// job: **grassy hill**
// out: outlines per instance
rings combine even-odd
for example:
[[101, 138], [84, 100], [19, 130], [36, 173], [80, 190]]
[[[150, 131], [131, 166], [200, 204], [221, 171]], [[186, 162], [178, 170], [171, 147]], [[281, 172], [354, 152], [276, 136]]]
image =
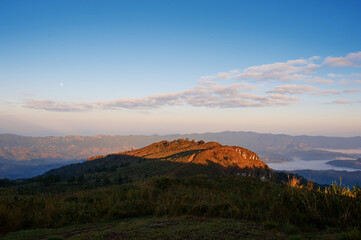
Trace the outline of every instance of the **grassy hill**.
[[163, 141], [155, 143], [140, 149], [102, 156], [92, 157], [83, 163], [73, 164], [51, 170], [40, 176], [29, 180], [25, 180], [25, 182], [43, 182], [47, 185], [51, 185], [58, 182], [66, 182], [71, 184], [75, 182], [85, 182], [90, 186], [103, 186], [112, 183], [127, 183], [141, 180], [148, 177], [155, 176], [163, 176], [182, 177], [191, 176], [197, 174], [204, 174], [214, 178], [224, 175], [237, 175], [257, 176], [265, 179], [278, 177], [280, 176], [268, 168], [269, 167], [259, 159], [256, 153], [240, 147], [224, 146], [218, 143], [212, 142], [206, 143], [202, 141], [197, 142], [182, 139], [171, 141]]
[[[155, 229], [160, 218], [163, 222], [158, 224], [158, 228], [163, 229], [164, 239], [169, 239], [173, 231], [180, 231], [180, 236], [190, 236], [195, 240], [199, 234], [206, 236], [213, 225], [231, 239], [238, 239], [248, 233], [256, 239], [270, 230], [274, 230], [269, 239], [293, 237], [302, 238], [308, 236], [328, 236], [332, 239], [336, 239], [340, 236], [353, 236], [360, 237], [361, 209], [360, 189], [355, 189], [350, 191], [336, 186], [323, 190], [315, 189], [311, 186], [303, 187], [289, 183], [282, 185], [252, 177], [234, 176], [224, 176], [213, 179], [203, 175], [199, 175], [180, 179], [165, 177], [155, 177], [129, 184], [114, 185], [93, 189], [88, 189], [83, 185], [77, 190], [72, 189], [67, 191], [47, 192], [26, 191], [26, 189], [2, 189], [0, 197], [0, 230], [3, 234], [20, 230], [45, 228], [49, 230], [32, 230], [10, 234], [8, 239], [17, 234], [21, 234], [26, 239], [37, 239], [31, 237], [40, 232], [46, 236], [55, 235], [56, 229], [77, 224], [93, 223], [92, 227], [97, 229], [70, 239], [119, 239], [125, 231], [133, 239], [140, 236], [146, 237], [145, 233], [140, 230], [150, 228], [150, 234], [160, 234]], [[135, 217], [140, 218], [127, 226], [115, 224], [113, 228], [101, 230], [101, 227], [112, 221], [122, 221]], [[187, 229], [193, 229], [188, 224], [193, 221], [199, 233], [189, 233]], [[180, 226], [172, 225], [175, 217], [180, 222]], [[184, 220], [189, 217], [197, 220]], [[148, 217], [150, 222], [143, 223]], [[224, 226], [228, 222], [230, 227]]]
[[50, 235], [59, 235], [55, 239], [200, 239], [217, 239], [221, 238], [234, 239], [246, 238], [255, 239], [301, 239], [305, 238], [316, 239], [322, 238], [333, 239], [359, 239], [361, 223], [361, 192], [358, 187], [351, 189], [335, 185], [320, 189], [311, 182], [303, 181], [295, 175], [274, 172], [258, 158], [256, 153], [240, 147], [223, 146], [214, 142], [181, 140], [156, 142], [144, 148], [103, 156], [93, 157], [81, 164], [73, 164], [52, 170], [41, 176], [27, 180], [15, 181], [0, 181], [0, 232], [5, 239], [51, 239]]

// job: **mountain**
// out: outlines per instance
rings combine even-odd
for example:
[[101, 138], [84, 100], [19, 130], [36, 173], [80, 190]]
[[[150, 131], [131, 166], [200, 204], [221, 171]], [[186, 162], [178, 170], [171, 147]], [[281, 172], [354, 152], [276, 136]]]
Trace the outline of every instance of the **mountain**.
[[131, 149], [133, 147], [142, 147], [155, 141], [159, 141], [160, 136], [95, 136], [87, 137], [77, 136], [55, 137], [28, 137], [9, 134], [0, 134], [0, 178], [6, 177], [11, 179], [32, 177], [43, 173], [53, 168], [77, 162], [81, 162], [92, 156], [117, 152]]
[[193, 141], [182, 139], [157, 142], [143, 148], [102, 156], [92, 157], [83, 163], [73, 164], [51, 170], [42, 175], [42, 177], [57, 176], [62, 180], [67, 180], [81, 176], [89, 182], [95, 182], [99, 179], [106, 177], [110, 182], [115, 182], [120, 179], [128, 181], [135, 181], [152, 176], [166, 176], [180, 177], [189, 176], [197, 174], [204, 174], [213, 177], [224, 175], [248, 175], [257, 176], [263, 178], [270, 178], [272, 172], [268, 166], [260, 160], [257, 154], [251, 151], [241, 147], [231, 146], [224, 146], [215, 142]]
[[103, 154], [107, 154], [131, 149], [133, 147], [137, 147], [144, 146], [156, 141], [160, 141], [160, 136], [155, 135], [153, 136], [92, 136], [88, 137], [80, 136], [50, 137], [29, 137], [6, 134], [0, 134], [0, 157], [10, 160], [20, 161], [24, 161], [36, 159], [57, 160], [63, 160], [86, 159], [91, 156]]
[[325, 184], [330, 185], [328, 184], [335, 183], [340, 184], [340, 178], [342, 184], [350, 187], [357, 186], [361, 186], [361, 171], [355, 171], [351, 172], [347, 171], [325, 170], [299, 170], [295, 171], [290, 171], [293, 173], [303, 177], [308, 180], [316, 182], [320, 184]]
[[57, 160], [48, 161], [44, 159], [36, 159], [25, 161], [16, 161], [4, 159], [0, 158], [0, 176], [5, 176], [11, 179], [16, 179], [21, 178], [25, 176], [36, 176], [42, 174], [50, 169], [57, 168], [68, 164], [80, 162], [79, 160], [73, 160], [75, 161], [70, 160], [65, 162]]
[[327, 164], [340, 167], [344, 167], [357, 169], [361, 169], [361, 158], [359, 158], [355, 160], [336, 160], [328, 161]]
[[6, 134], [0, 134], [0, 179], [5, 177], [12, 178], [31, 177], [39, 174], [38, 170], [40, 169], [44, 172], [50, 169], [53, 164], [64, 165], [74, 162], [80, 162], [92, 156], [99, 155], [105, 155], [143, 147], [155, 142], [166, 140], [170, 141], [182, 138], [195, 139], [196, 141], [203, 140], [209, 142], [219, 142], [219, 144], [241, 146], [258, 153], [261, 160], [268, 162], [277, 162], [288, 161], [294, 158], [310, 160], [325, 160], [341, 158], [354, 158], [361, 157], [361, 155], [347, 153], [340, 150], [361, 149], [361, 137], [342, 138], [338, 137], [306, 136], [293, 136], [278, 134], [263, 134], [251, 132], [221, 132], [219, 133], [185, 134], [164, 135], [166, 136], [154, 135], [149, 136], [141, 135], [119, 136], [88, 136], [44, 137], [29, 137]]

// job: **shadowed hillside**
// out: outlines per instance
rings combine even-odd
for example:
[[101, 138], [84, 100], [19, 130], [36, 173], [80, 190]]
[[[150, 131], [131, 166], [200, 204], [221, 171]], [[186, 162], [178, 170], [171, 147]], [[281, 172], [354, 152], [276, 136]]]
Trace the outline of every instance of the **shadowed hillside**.
[[104, 156], [92, 157], [82, 163], [69, 165], [56, 169], [51, 170], [44, 174], [43, 177], [58, 176], [63, 180], [65, 180], [83, 175], [89, 182], [96, 181], [97, 177], [106, 175], [110, 181], [115, 181], [120, 178], [127, 179], [127, 181], [136, 181], [151, 176], [156, 176], [165, 175], [177, 177], [191, 176], [197, 174], [204, 174], [213, 177], [224, 175], [249, 175], [261, 177], [265, 179], [271, 177], [271, 171], [267, 165], [259, 159], [257, 154], [244, 148], [231, 146], [224, 146], [216, 142], [192, 141], [181, 139], [170, 141], [165, 141], [157, 142], [143, 148]]

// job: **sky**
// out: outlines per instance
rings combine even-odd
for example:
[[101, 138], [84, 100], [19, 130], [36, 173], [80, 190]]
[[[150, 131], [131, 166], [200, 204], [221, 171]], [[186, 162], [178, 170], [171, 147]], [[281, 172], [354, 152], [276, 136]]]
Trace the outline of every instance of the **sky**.
[[227, 1], [186, 1], [142, 1], [80, 0], [26, 1], [0, 0], [0, 132], [32, 136], [161, 134], [233, 131], [247, 131], [296, 135], [361, 136], [361, 1], [322, 1], [318, 0], [300, 1], [277, 0]]

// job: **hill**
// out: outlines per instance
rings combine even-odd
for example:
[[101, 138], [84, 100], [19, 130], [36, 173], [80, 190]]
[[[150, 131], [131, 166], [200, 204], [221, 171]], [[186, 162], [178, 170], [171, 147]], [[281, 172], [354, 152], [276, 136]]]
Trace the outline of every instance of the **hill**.
[[146, 147], [136, 150], [126, 152], [123, 154], [141, 157], [149, 159], [156, 159], [154, 158], [186, 163], [207, 164], [210, 162], [222, 165], [224, 167], [234, 167], [243, 168], [247, 167], [252, 168], [259, 167], [264, 168], [268, 168], [268, 166], [260, 160], [257, 154], [241, 147], [227, 146], [222, 146], [221, 144], [214, 142], [210, 142], [206, 143], [202, 141], [195, 142], [194, 140], [191, 141], [182, 139], [178, 139], [171, 142], [167, 141], [163, 141], [158, 143], [154, 143]]
[[328, 161], [327, 164], [335, 166], [345, 167], [357, 169], [361, 169], [361, 158], [359, 158], [355, 160], [336, 160]]
[[346, 171], [324, 170], [299, 170], [295, 171], [290, 171], [293, 173], [302, 176], [306, 179], [316, 182], [319, 184], [323, 184], [340, 183], [340, 178], [343, 185], [351, 187], [356, 186], [361, 186], [361, 171], [354, 171], [350, 172]]
[[224, 175], [249, 175], [261, 177], [264, 179], [270, 178], [272, 172], [268, 166], [260, 160], [257, 154], [244, 148], [232, 146], [224, 146], [215, 142], [209, 142], [179, 139], [170, 142], [166, 141], [157, 142], [143, 148], [102, 156], [92, 157], [83, 163], [73, 164], [50, 170], [41, 176], [45, 178], [52, 176], [57, 176], [63, 181], [76, 178], [82, 175], [89, 182], [95, 182], [99, 179], [109, 179], [106, 181], [116, 182], [122, 179], [127, 182], [140, 180], [147, 177], [164, 175], [176, 177], [183, 177], [198, 174], [204, 174], [213, 177]]

